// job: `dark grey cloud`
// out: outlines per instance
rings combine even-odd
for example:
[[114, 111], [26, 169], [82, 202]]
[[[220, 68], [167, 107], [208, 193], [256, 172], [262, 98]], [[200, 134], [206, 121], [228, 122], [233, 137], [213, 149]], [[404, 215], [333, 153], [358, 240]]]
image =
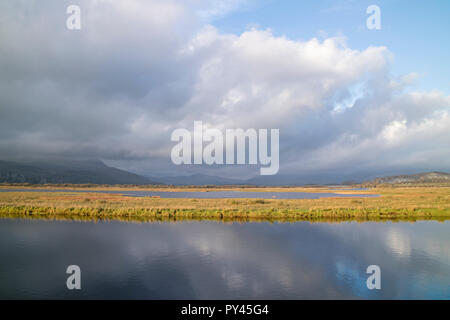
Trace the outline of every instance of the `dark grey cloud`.
[[[412, 92], [408, 87], [414, 79], [414, 73], [396, 79], [390, 75], [390, 65], [396, 62], [387, 47], [370, 47], [362, 51], [349, 48], [343, 38], [297, 41], [274, 36], [270, 31], [251, 29], [239, 35], [224, 34], [206, 23], [205, 17], [223, 14], [240, 4], [235, 1], [219, 1], [211, 3], [199, 1], [86, 1], [66, 1], [3, 1], [0, 5], [0, 154], [3, 158], [28, 158], [34, 156], [60, 156], [74, 158], [100, 158], [110, 163], [142, 173], [161, 175], [203, 172], [205, 167], [176, 167], [170, 162], [171, 132], [178, 127], [192, 128], [194, 120], [201, 120], [213, 128], [280, 128], [280, 173], [341, 172], [350, 168], [365, 172], [386, 168], [425, 168], [450, 170], [450, 97], [440, 92]], [[82, 15], [82, 30], [71, 31], [66, 28], [66, 7], [70, 4], [79, 4]], [[251, 176], [257, 167], [206, 168], [208, 174]]]

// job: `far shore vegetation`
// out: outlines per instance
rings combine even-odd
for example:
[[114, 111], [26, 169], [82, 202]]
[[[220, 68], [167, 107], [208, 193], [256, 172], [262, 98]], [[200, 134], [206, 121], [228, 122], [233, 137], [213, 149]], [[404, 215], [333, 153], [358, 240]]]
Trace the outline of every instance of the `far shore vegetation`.
[[[289, 187], [219, 186], [210, 187], [184, 186], [115, 186], [81, 185], [11, 185], [1, 184], [0, 189], [19, 189], [13, 192], [0, 192], [0, 218], [85, 220], [161, 221], [209, 220], [224, 221], [255, 221], [284, 222], [307, 221], [315, 222], [366, 221], [385, 221], [450, 220], [450, 185], [391, 185], [326, 187], [322, 186]], [[153, 197], [130, 197], [119, 194], [95, 193], [89, 191], [108, 190], [117, 190], [212, 191], [222, 190], [306, 192], [330, 192], [330, 189], [338, 195], [333, 198], [308, 199], [172, 199]], [[340, 194], [353, 194], [377, 194], [381, 197], [364, 198], [360, 197], [349, 198], [339, 197]], [[48, 188], [50, 192], [28, 192], [23, 189]], [[367, 190], [347, 190], [351, 188], [367, 187]], [[68, 189], [62, 192], [51, 192], [52, 189]], [[82, 189], [84, 192], [69, 192], [75, 189]]]

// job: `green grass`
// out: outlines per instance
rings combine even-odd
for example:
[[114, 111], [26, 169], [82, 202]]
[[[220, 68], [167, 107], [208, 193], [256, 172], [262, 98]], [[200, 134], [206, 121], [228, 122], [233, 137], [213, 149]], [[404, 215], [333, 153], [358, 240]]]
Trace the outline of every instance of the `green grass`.
[[41, 218], [50, 219], [67, 218], [83, 220], [110, 219], [145, 221], [171, 221], [179, 219], [184, 220], [211, 220], [234, 221], [313, 221], [317, 220], [324, 221], [372, 221], [393, 220], [404, 221], [427, 220], [431, 219], [444, 221], [450, 218], [450, 209], [423, 209], [353, 209], [317, 209], [313, 210], [301, 209], [240, 209], [224, 209], [168, 209], [146, 208], [105, 208], [99, 207], [95, 208], [79, 207], [60, 208], [54, 207], [11, 206], [0, 206], [0, 217], [17, 218]]

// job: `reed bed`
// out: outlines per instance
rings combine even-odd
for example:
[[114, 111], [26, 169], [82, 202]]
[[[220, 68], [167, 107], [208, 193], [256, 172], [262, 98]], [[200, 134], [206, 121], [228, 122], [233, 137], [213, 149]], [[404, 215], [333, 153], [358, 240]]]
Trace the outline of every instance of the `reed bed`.
[[[27, 218], [105, 220], [111, 219], [133, 221], [219, 220], [224, 221], [354, 221], [382, 221], [386, 220], [397, 221], [435, 220], [444, 221], [450, 218], [450, 186], [412, 187], [382, 187], [373, 187], [366, 191], [357, 191], [358, 193], [379, 194], [381, 197], [361, 198], [346, 198], [342, 197], [314, 199], [175, 199], [148, 197], [130, 197], [119, 194], [96, 193], [82, 192], [0, 192], [0, 217], [9, 218]], [[283, 191], [297, 192], [298, 188], [287, 188]], [[271, 187], [267, 189], [261, 191], [270, 191]], [[321, 188], [328, 191], [328, 188]]]

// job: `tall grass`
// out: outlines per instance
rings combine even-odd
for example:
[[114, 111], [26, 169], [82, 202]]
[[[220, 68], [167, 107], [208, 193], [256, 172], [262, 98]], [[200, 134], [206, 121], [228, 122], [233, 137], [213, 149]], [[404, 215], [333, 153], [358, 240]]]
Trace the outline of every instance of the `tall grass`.
[[[387, 188], [377, 187], [366, 192], [380, 194], [380, 197], [366, 198], [343, 198], [301, 199], [176, 199], [128, 197], [117, 194], [108, 194], [84, 192], [47, 192], [43, 193], [31, 192], [0, 192], [0, 217], [67, 219], [111, 219], [141, 221], [203, 220], [238, 221], [343, 221], [351, 220], [364, 221], [406, 220], [411, 221], [426, 219], [445, 220], [450, 218], [450, 187], [418, 187], [414, 188], [404, 187]], [[285, 190], [295, 192], [296, 188]]]

